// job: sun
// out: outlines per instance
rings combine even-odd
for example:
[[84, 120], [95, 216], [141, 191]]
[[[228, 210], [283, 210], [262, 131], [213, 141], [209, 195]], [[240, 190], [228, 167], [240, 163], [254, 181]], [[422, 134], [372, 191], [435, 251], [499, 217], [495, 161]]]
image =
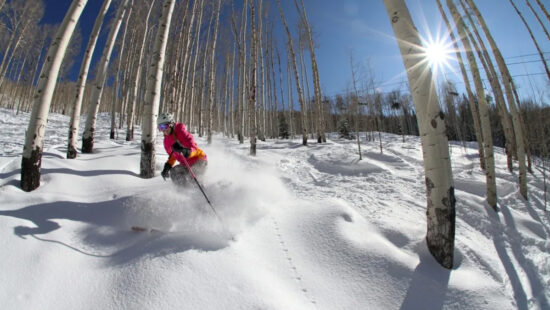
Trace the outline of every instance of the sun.
[[441, 64], [442, 62], [446, 61], [448, 52], [443, 44], [442, 44], [438, 42], [430, 46], [426, 46], [426, 57], [427, 57], [430, 64], [435, 65]]
[[445, 67], [450, 67], [449, 61], [452, 59], [451, 54], [455, 52], [449, 44], [442, 40], [431, 41], [425, 43], [424, 52], [424, 56], [430, 65], [434, 70], [439, 71]]

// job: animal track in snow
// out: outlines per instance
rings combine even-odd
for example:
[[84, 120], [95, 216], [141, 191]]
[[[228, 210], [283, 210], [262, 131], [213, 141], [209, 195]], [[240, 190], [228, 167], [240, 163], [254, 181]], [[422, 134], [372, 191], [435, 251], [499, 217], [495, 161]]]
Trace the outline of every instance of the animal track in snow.
[[276, 220], [272, 217], [272, 221], [275, 231], [283, 252], [283, 254], [288, 263], [290, 268], [294, 274], [293, 278], [297, 281], [299, 286], [305, 297], [308, 301], [315, 305], [317, 304], [315, 300], [310, 296], [309, 297], [308, 291], [304, 284], [302, 280], [302, 276], [299, 274], [297, 269], [293, 262], [291, 255], [290, 257], [289, 251], [283, 238], [280, 232], [279, 226]]

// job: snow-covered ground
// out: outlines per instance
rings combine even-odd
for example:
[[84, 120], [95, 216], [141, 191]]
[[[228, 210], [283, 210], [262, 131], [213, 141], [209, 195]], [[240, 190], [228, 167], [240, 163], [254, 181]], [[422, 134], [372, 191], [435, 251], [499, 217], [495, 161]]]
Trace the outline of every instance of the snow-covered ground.
[[[194, 136], [209, 156], [209, 167], [201, 182], [224, 225], [215, 216], [196, 186], [178, 189], [158, 175], [166, 158], [159, 139], [157, 146], [157, 177], [145, 180], [139, 177], [140, 135], [132, 142], [124, 141], [125, 133], [121, 131], [115, 141], [108, 139], [108, 116], [99, 117], [94, 154], [81, 154], [74, 160], [65, 159], [68, 116], [50, 115], [43, 157], [41, 186], [33, 192], [24, 192], [19, 188], [21, 155], [29, 115], [0, 108], [0, 299], [3, 309], [550, 309], [550, 214], [544, 212], [543, 176], [538, 168], [529, 177], [529, 202], [520, 198], [516, 174], [509, 174], [501, 148], [495, 150], [500, 213], [495, 213], [485, 202], [485, 177], [480, 169], [475, 144], [452, 144], [452, 160], [457, 202], [455, 268], [450, 271], [441, 268], [429, 254], [424, 241], [426, 226], [426, 203], [421, 150], [418, 138], [383, 134], [383, 154], [377, 142], [362, 142], [363, 160], [359, 161], [355, 142], [331, 136], [326, 144], [301, 145], [301, 139], [259, 141], [257, 158], [248, 156], [248, 145], [217, 136], [209, 146], [203, 138]], [[140, 233], [129, 230], [132, 225], [152, 226], [164, 232]]]

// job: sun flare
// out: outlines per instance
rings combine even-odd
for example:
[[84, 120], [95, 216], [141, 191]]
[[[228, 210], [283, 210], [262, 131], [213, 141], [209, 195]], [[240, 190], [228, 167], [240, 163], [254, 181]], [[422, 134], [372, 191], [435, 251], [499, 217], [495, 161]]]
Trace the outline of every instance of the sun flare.
[[432, 67], [438, 68], [446, 65], [448, 66], [448, 62], [451, 58], [450, 55], [452, 52], [451, 48], [443, 42], [437, 41], [435, 42], [431, 42], [426, 45], [425, 52], [425, 56]]

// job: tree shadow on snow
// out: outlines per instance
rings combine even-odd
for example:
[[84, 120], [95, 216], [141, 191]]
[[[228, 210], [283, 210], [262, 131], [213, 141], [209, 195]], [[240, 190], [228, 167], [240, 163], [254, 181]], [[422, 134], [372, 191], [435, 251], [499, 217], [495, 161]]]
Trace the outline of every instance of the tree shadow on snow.
[[[484, 207], [493, 225], [496, 226], [492, 237], [496, 252], [508, 277], [509, 282], [512, 288], [517, 309], [524, 310], [528, 309], [527, 304], [527, 297], [522, 285], [519, 275], [507, 251], [506, 243], [503, 235], [504, 233], [498, 214], [487, 206]], [[502, 204], [500, 209], [502, 211]]]
[[14, 170], [4, 173], [0, 173], [0, 178], [1, 180], [5, 180], [21, 173], [21, 169], [14, 169]]
[[[495, 230], [496, 232], [493, 237], [493, 241], [497, 252], [510, 281], [513, 290], [517, 308], [520, 309], [529, 309], [533, 307], [533, 304], [537, 304], [542, 309], [550, 309], [550, 304], [546, 297], [547, 288], [543, 281], [539, 277], [539, 271], [533, 262], [524, 256], [521, 240], [521, 235], [517, 229], [515, 223], [513, 216], [507, 206], [501, 205], [500, 209], [506, 223], [501, 223], [499, 217], [493, 212], [487, 211], [493, 220], [493, 224], [498, 225], [500, 229]], [[511, 251], [515, 260], [521, 267], [525, 276], [529, 283], [530, 290], [533, 298], [529, 300], [522, 283], [520, 276], [509, 255], [507, 248]], [[508, 237], [509, 243], [507, 247], [504, 237], [506, 235], [505, 230], [515, 237]]]
[[132, 171], [124, 170], [107, 170], [109, 169], [101, 170], [75, 170], [67, 168], [42, 168], [42, 175], [58, 173], [61, 174], [68, 174], [81, 176], [85, 177], [89, 177], [102, 175], [121, 174], [127, 175], [134, 176], [138, 177], [140, 175]]
[[[139, 174], [128, 170], [110, 170], [106, 169], [100, 170], [77, 170], [66, 168], [41, 168], [41, 175], [56, 174], [67, 174], [80, 176], [85, 177], [90, 177], [104, 175], [127, 175], [137, 177], [139, 177]], [[6, 173], [0, 173], [0, 179], [5, 180], [21, 173], [21, 169], [15, 169], [11, 171]], [[12, 180], [3, 185], [14, 185], [20, 187], [20, 180]]]
[[50, 152], [43, 152], [42, 157], [45, 158], [53, 158], [64, 159], [66, 158], [61, 155], [56, 153]]
[[[63, 246], [82, 254], [95, 257], [107, 258], [106, 265], [119, 265], [129, 263], [144, 257], [156, 257], [193, 250], [204, 251], [216, 251], [229, 245], [229, 238], [211, 233], [194, 232], [190, 233], [166, 232], [131, 232], [131, 220], [124, 207], [124, 203], [132, 197], [123, 197], [116, 199], [102, 202], [84, 203], [65, 201], [38, 204], [15, 210], [6, 211], [0, 210], [0, 216], [7, 216], [32, 222], [34, 225], [26, 226], [22, 225], [14, 227], [14, 234], [24, 239], [31, 237], [37, 240]], [[69, 228], [71, 233], [81, 238], [79, 243], [84, 246], [86, 250], [81, 249], [55, 237], [46, 237], [44, 236], [62, 228], [60, 221], [68, 221], [85, 223], [77, 229]]]
[[420, 262], [417, 266], [412, 276], [412, 280], [410, 283], [409, 288], [401, 306], [400, 310], [433, 309], [442, 309], [444, 304], [445, 299], [448, 288], [448, 284], [451, 271], [442, 267], [428, 254], [424, 253], [420, 258]]

